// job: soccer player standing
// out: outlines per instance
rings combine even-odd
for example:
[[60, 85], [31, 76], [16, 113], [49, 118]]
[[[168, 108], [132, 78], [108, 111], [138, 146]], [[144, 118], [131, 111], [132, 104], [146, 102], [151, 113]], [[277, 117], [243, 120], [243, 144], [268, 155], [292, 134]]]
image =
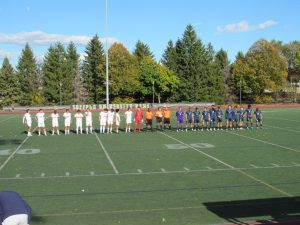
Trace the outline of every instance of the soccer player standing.
[[36, 119], [38, 123], [38, 135], [39, 137], [41, 133], [41, 129], [43, 129], [45, 137], [46, 136], [47, 136], [45, 125], [45, 114], [42, 109], [39, 109], [38, 113], [36, 115]]
[[92, 111], [91, 113], [90, 109], [87, 109], [86, 113], [85, 111], [86, 126], [86, 134], [90, 133], [89, 132], [89, 130], [92, 135], [92, 132], [93, 128], [92, 123]]
[[184, 112], [183, 112], [181, 107], [178, 108], [180, 109], [176, 112], [177, 122], [177, 132], [181, 130], [182, 132], [184, 128]]
[[119, 128], [121, 120], [119, 112], [119, 109], [116, 109], [115, 118], [116, 132], [117, 133], [119, 133]]
[[52, 122], [52, 135], [54, 135], [56, 131], [57, 135], [60, 135], [59, 130], [59, 125], [58, 121], [59, 115], [57, 112], [57, 110], [53, 110], [55, 111], [51, 114]]
[[149, 107], [145, 115], [146, 121], [146, 127], [147, 129], [151, 129], [151, 131], [153, 131], [152, 124], [153, 118], [153, 114], [150, 108]]
[[256, 120], [256, 128], [260, 127], [261, 130], [262, 128], [262, 120], [263, 118], [261, 110], [258, 109], [260, 108], [256, 108], [255, 113], [254, 111], [254, 116]]
[[142, 120], [143, 120], [143, 113], [140, 107], [138, 107], [135, 112], [135, 119], [134, 128], [134, 132], [136, 132], [136, 128], [138, 128], [138, 132], [140, 133]]
[[203, 124], [201, 125], [203, 125], [202, 130], [203, 132], [203, 127], [206, 126], [206, 130], [209, 131], [209, 129], [210, 115], [207, 109], [207, 107], [204, 107], [204, 111], [202, 113], [202, 118]]
[[209, 109], [210, 121], [210, 130], [215, 130], [215, 126], [216, 114], [215, 106], [213, 105], [212, 104], [210, 111]]
[[225, 112], [226, 126], [227, 129], [231, 129], [232, 127], [232, 106], [230, 105], [228, 105], [228, 107]]
[[193, 129], [193, 112], [191, 111], [191, 107], [189, 107], [185, 114], [186, 114], [186, 133], [188, 129], [188, 127], [189, 125], [192, 131]]
[[83, 115], [80, 110], [77, 110], [77, 112], [74, 116], [76, 120], [76, 133], [79, 134], [79, 130], [80, 130], [80, 134], [82, 134], [82, 123]]
[[243, 125], [245, 113], [245, 111], [242, 106], [239, 111], [239, 125], [240, 129], [243, 129]]
[[125, 114], [126, 124], [126, 128], [125, 132], [128, 133], [126, 132], [130, 132], [131, 126], [130, 128], [132, 121], [132, 110], [131, 112], [130, 107], [128, 107], [127, 111], [123, 114]]
[[107, 122], [107, 109], [105, 109], [99, 113], [100, 130], [100, 133], [105, 133], [105, 130]]
[[163, 115], [164, 119], [163, 124], [164, 122], [164, 128], [165, 130], [167, 126], [169, 130], [171, 130], [171, 126], [170, 121], [171, 123], [170, 119], [171, 121], [171, 113], [170, 111], [166, 106], [163, 111]]
[[216, 109], [217, 124], [218, 130], [222, 130], [222, 125], [223, 113], [220, 106], [219, 105], [217, 111]]
[[238, 110], [237, 106], [234, 106], [233, 110], [232, 111], [232, 128], [234, 131], [234, 125], [236, 125], [236, 129], [238, 129], [239, 125], [238, 124]]
[[114, 110], [112, 109], [108, 109], [107, 116], [107, 133], [112, 133], [112, 129], [114, 114]]
[[64, 119], [65, 131], [65, 135], [70, 134], [70, 125], [72, 121], [71, 112], [70, 114], [69, 109], [66, 109], [66, 110], [63, 115]]
[[200, 110], [199, 112], [198, 107], [196, 107], [194, 113], [193, 111], [194, 127], [193, 125], [194, 129], [195, 130], [200, 130]]
[[23, 124], [26, 124], [27, 126], [27, 136], [32, 136], [32, 131], [31, 133], [32, 127], [32, 120], [30, 112], [29, 108], [28, 110], [27, 108], [26, 112], [23, 117]]
[[158, 107], [158, 109], [155, 114], [156, 120], [156, 128], [162, 130], [163, 115], [163, 111], [162, 113], [161, 107]]
[[249, 129], [249, 121], [250, 123], [251, 129], [253, 129], [252, 114], [252, 108], [250, 104], [249, 104], [247, 109], [245, 110], [246, 116], [246, 120], [247, 118], [246, 123], [246, 128]]

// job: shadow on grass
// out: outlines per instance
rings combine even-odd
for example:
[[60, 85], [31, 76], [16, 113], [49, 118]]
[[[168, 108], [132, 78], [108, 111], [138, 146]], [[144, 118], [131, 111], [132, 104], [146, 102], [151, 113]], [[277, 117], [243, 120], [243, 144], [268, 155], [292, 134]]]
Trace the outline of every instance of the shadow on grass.
[[[218, 216], [225, 219], [231, 223], [238, 224], [249, 224], [241, 220], [241, 218], [247, 218], [252, 217], [248, 220], [253, 220], [253, 218], [262, 217], [262, 216], [269, 217], [273, 221], [299, 220], [295, 224], [299, 224], [300, 218], [300, 197], [296, 197], [278, 198], [262, 199], [244, 200], [221, 202], [214, 202], [204, 203], [207, 209]], [[257, 220], [255, 222], [266, 223], [268, 221]]]
[[0, 140], [0, 145], [12, 145], [10, 144], [16, 145], [20, 145], [21, 144], [23, 140], [13, 139], [8, 139], [4, 140]]
[[45, 221], [45, 218], [40, 216], [32, 215], [32, 222], [37, 223], [41, 223], [42, 225]]

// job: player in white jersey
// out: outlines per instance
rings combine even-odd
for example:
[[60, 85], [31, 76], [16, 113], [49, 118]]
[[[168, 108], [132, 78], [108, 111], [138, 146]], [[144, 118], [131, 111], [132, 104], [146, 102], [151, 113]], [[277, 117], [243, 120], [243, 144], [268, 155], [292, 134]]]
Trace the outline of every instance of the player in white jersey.
[[118, 131], [120, 124], [120, 118], [119, 109], [116, 109], [115, 118], [116, 132], [117, 133], [119, 133], [119, 129]]
[[65, 135], [70, 134], [70, 125], [72, 121], [71, 112], [70, 114], [69, 109], [66, 109], [65, 113], [63, 115], [64, 119], [65, 131]]
[[99, 115], [100, 127], [100, 133], [105, 133], [105, 129], [107, 122], [107, 116], [108, 112], [107, 114], [107, 109], [104, 109], [104, 111], [101, 111]]
[[89, 129], [91, 134], [92, 134], [93, 127], [92, 126], [92, 111], [91, 113], [90, 109], [87, 109], [86, 113], [85, 111], [86, 125], [86, 134], [90, 133], [89, 132]]
[[52, 135], [54, 135], [56, 131], [57, 135], [60, 135], [59, 130], [59, 125], [58, 121], [59, 115], [57, 112], [57, 110], [53, 110], [55, 111], [51, 114], [52, 122]]
[[107, 116], [107, 133], [112, 133], [112, 127], [114, 116], [114, 110], [108, 109]]
[[132, 121], [132, 111], [131, 111], [129, 106], [126, 112], [125, 111], [126, 125], [126, 133], [129, 132], [130, 132], [130, 128]]
[[31, 115], [29, 109], [27, 109], [26, 112], [23, 117], [23, 124], [26, 124], [27, 126], [27, 136], [32, 136], [32, 131], [31, 133], [32, 125], [32, 120]]
[[41, 131], [41, 129], [43, 129], [45, 137], [46, 136], [47, 136], [45, 125], [45, 114], [42, 109], [39, 109], [38, 113], [36, 115], [36, 119], [38, 123], [38, 134], [40, 137]]
[[79, 134], [79, 129], [81, 134], [82, 134], [82, 123], [83, 115], [80, 110], [77, 110], [77, 112], [74, 116], [76, 120], [76, 133]]

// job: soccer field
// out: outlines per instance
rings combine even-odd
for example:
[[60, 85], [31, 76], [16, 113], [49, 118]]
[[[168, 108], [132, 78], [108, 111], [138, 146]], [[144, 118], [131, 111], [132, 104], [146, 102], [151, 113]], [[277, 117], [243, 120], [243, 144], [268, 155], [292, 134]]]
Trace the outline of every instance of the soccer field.
[[[173, 130], [135, 133], [103, 134], [75, 135], [45, 136], [38, 137], [35, 133], [31, 138], [26, 136], [22, 122], [22, 115], [0, 115], [0, 191], [12, 190], [20, 193], [33, 208], [33, 224], [54, 225], [120, 225], [154, 225], [159, 224], [188, 225], [228, 224], [242, 222], [274, 219], [283, 220], [300, 219], [300, 108], [294, 109], [263, 109], [264, 119], [264, 129], [224, 131], [177, 132]], [[95, 113], [94, 127], [99, 128], [95, 118], [99, 115]], [[50, 129], [50, 118], [46, 125]], [[76, 130], [73, 123], [71, 129]], [[61, 129], [64, 122], [60, 121]]]

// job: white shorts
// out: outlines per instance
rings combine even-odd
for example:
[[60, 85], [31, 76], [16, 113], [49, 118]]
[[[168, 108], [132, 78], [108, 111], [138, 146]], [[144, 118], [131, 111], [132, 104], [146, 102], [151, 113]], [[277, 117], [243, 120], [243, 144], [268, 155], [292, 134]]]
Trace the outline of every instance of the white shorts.
[[79, 128], [77, 127], [82, 127], [82, 122], [76, 122], [76, 127]]
[[70, 120], [65, 120], [65, 127], [70, 127]]
[[38, 127], [44, 128], [45, 126], [45, 122], [43, 121], [38, 121]]
[[110, 125], [113, 124], [113, 120], [108, 120], [107, 123], [108, 124]]
[[87, 119], [86, 122], [86, 126], [92, 126], [92, 120]]
[[126, 119], [126, 124], [131, 124], [132, 122], [132, 120], [130, 119]]
[[28, 215], [26, 214], [16, 214], [18, 215], [13, 215], [9, 217], [6, 218], [2, 223], [2, 225], [28, 225]]
[[106, 120], [101, 120], [100, 122], [100, 126], [105, 126], [106, 124]]
[[120, 126], [120, 122], [118, 121], [115, 122], [116, 126]]
[[58, 126], [58, 121], [52, 121], [52, 127], [58, 127], [59, 125]]
[[26, 124], [29, 128], [30, 127], [32, 126], [32, 122], [30, 121], [31, 122], [26, 122]]

